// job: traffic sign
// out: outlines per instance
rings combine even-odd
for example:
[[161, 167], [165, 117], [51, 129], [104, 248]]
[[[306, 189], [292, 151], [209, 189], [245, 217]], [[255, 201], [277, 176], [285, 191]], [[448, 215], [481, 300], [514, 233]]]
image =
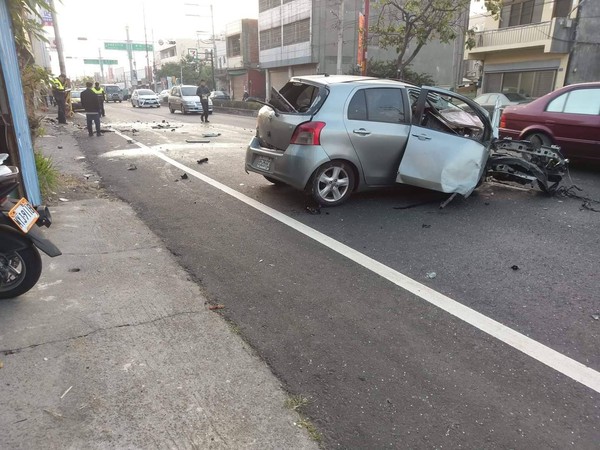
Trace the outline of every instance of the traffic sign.
[[[120, 50], [127, 51], [127, 42], [105, 42], [103, 47], [107, 50]], [[153, 45], [149, 44], [131, 43], [131, 51], [153, 51]]]
[[[102, 59], [102, 64], [105, 65], [117, 65], [119, 61], [115, 60], [107, 59]], [[100, 60], [98, 59], [84, 59], [84, 64], [87, 64], [100, 65]]]

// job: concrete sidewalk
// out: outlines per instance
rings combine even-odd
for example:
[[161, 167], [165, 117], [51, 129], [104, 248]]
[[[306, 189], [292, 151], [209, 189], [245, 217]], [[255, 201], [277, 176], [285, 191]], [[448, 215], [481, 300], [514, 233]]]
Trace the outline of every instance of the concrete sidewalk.
[[53, 259], [43, 256], [44, 268], [39, 284], [20, 298], [0, 302], [0, 429], [0, 448], [191, 448], [315, 449], [319, 447], [299, 424], [301, 417], [284, 406], [286, 395], [268, 368], [216, 312], [210, 311], [201, 290], [180, 267], [159, 239], [139, 220], [130, 206], [106, 195], [97, 188], [97, 175], [91, 174], [73, 136], [76, 126], [45, 124], [48, 136], [38, 140], [45, 154], [52, 157], [57, 168], [70, 180], [68, 189], [59, 195], [70, 200], [51, 207], [54, 223], [45, 233], [64, 253]]

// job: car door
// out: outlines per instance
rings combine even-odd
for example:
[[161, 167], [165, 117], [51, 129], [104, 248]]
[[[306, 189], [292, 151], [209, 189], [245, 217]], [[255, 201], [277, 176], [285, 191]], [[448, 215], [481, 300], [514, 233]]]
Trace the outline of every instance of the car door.
[[565, 154], [575, 157], [590, 159], [600, 159], [600, 110], [600, 88], [579, 88], [565, 93], [549, 102], [544, 113], [538, 120], [551, 130], [558, 145], [565, 150]]
[[173, 87], [169, 101], [171, 104], [171, 108], [174, 109], [181, 109], [181, 99], [180, 88], [178, 87]]
[[355, 89], [350, 96], [344, 115], [344, 124], [350, 140], [360, 162], [364, 179], [367, 185], [373, 186], [394, 184], [398, 167], [409, 136], [410, 128], [408, 106], [408, 98], [403, 87], [369, 87]]
[[[456, 193], [467, 196], [474, 190], [484, 172], [488, 156], [491, 139], [491, 124], [485, 112], [475, 103], [469, 99], [446, 90], [431, 88], [423, 88], [416, 103], [409, 137], [396, 177], [397, 182], [448, 193]], [[456, 106], [464, 103], [469, 106], [463, 108]]]

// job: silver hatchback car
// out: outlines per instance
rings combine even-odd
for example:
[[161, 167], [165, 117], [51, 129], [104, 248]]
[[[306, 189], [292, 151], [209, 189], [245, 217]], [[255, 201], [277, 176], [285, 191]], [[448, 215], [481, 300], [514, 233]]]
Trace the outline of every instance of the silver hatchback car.
[[[502, 144], [494, 140], [490, 119], [481, 107], [467, 98], [446, 90], [428, 87], [421, 88], [397, 81], [344, 75], [315, 75], [292, 78], [279, 92], [272, 90], [270, 101], [258, 113], [256, 134], [246, 150], [245, 171], [259, 173], [272, 183], [282, 183], [310, 192], [319, 204], [333, 206], [343, 203], [354, 191], [403, 183], [443, 192], [468, 196], [488, 174], [512, 181], [531, 183], [537, 179], [541, 186], [548, 187], [548, 181], [559, 182], [564, 161], [557, 150], [543, 149], [543, 154], [523, 144], [517, 149], [513, 143]], [[499, 149], [516, 150], [520, 152], [517, 157], [499, 156], [490, 162], [492, 142]], [[550, 166], [552, 174], [544, 172]]]

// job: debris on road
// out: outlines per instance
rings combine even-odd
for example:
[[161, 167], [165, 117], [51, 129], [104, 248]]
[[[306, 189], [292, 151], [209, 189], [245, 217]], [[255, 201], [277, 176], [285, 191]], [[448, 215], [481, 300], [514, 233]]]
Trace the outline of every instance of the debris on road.
[[595, 320], [600, 320], [600, 313], [595, 313], [597, 314], [592, 314], [591, 317]]
[[511, 269], [515, 271], [520, 270], [520, 267], [517, 265], [513, 265], [512, 264]]
[[67, 202], [70, 201], [66, 198], [59, 198], [59, 201], [63, 202]]
[[187, 173], [183, 173], [181, 176], [181, 179], [186, 180], [184, 179], [188, 179], [188, 177]]
[[186, 143], [210, 143], [210, 140], [186, 140]]
[[137, 170], [137, 166], [134, 164], [130, 164], [127, 169], [128, 170]]
[[43, 411], [47, 413], [53, 417], [59, 419], [63, 419], [63, 416], [60, 414], [53, 411], [47, 409], [43, 409]]
[[67, 272], [74, 273], [80, 272], [80, 270], [82, 269], [78, 268], [72, 268], [67, 270], [69, 271]]
[[218, 304], [216, 305], [210, 305], [208, 309], [211, 310], [218, 310], [226, 308], [224, 307], [226, 306], [222, 304]]
[[429, 224], [422, 224], [422, 228], [431, 228], [431, 225]]
[[63, 146], [57, 146], [58, 149], [63, 149]]
[[74, 386], [70, 386], [61, 396], [60, 399], [61, 397], [61, 399], [65, 397], [72, 388]]
[[428, 272], [426, 275], [427, 278], [430, 279], [435, 279], [437, 275], [436, 272]]
[[316, 215], [321, 214], [320, 207], [321, 206], [306, 206], [306, 209], [308, 213], [312, 215]]
[[218, 133], [213, 132], [209, 133], [204, 133], [203, 132], [202, 137], [217, 137], [221, 135], [221, 133]]
[[197, 160], [197, 164], [202, 164], [208, 162], [208, 158], [204, 158]]

